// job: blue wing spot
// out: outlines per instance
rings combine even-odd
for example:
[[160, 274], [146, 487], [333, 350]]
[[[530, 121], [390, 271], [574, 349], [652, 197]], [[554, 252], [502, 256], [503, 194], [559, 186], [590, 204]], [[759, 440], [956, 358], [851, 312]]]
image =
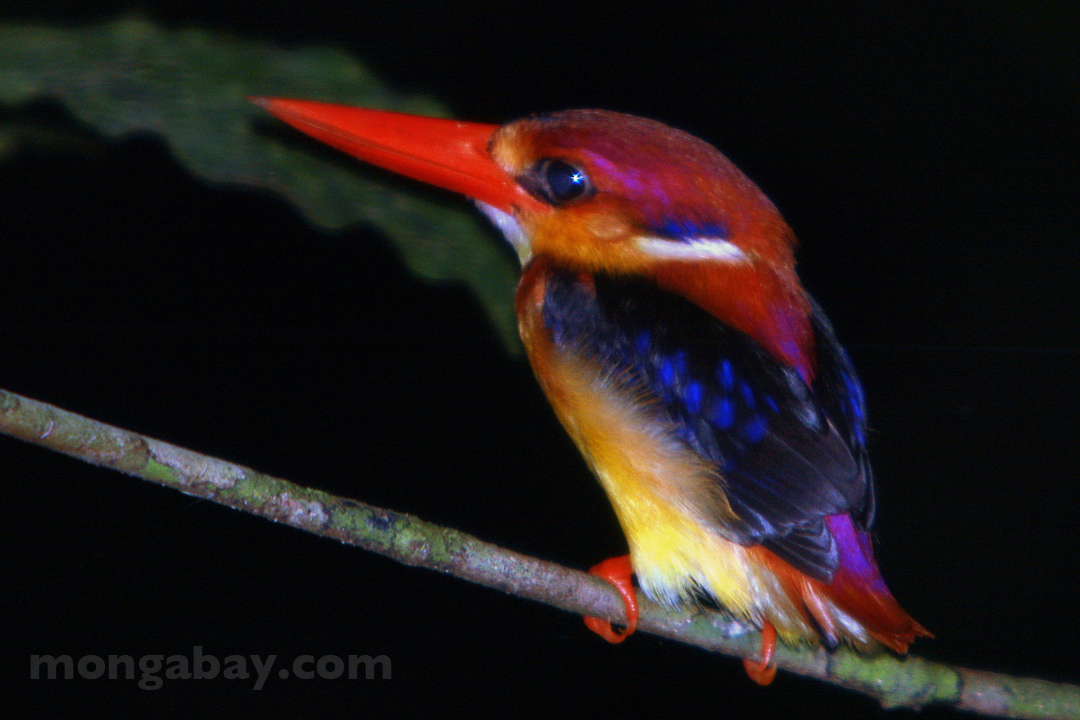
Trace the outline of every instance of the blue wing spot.
[[676, 370], [671, 358], [664, 358], [661, 362], [659, 369], [659, 378], [661, 383], [668, 387], [674, 386]]
[[720, 430], [726, 430], [731, 428], [734, 424], [735, 414], [734, 406], [731, 400], [727, 398], [720, 398], [713, 409], [711, 420], [714, 426]]
[[723, 359], [717, 371], [717, 377], [721, 387], [725, 392], [729, 392], [733, 389], [735, 380], [734, 369], [731, 360]]
[[764, 398], [766, 404], [769, 408], [773, 414], [779, 413], [779, 407], [775, 399], [770, 395], [766, 395]]
[[764, 417], [756, 415], [738, 429], [738, 434], [741, 439], [748, 443], [756, 443], [762, 440], [768, 433], [768, 423]]
[[753, 388], [746, 381], [739, 381], [739, 391], [747, 407], [751, 409], [755, 408], [756, 404], [756, 399]]
[[865, 442], [864, 426], [865, 422], [862, 388], [857, 378], [847, 372], [841, 375], [847, 396], [847, 402], [851, 416], [851, 429], [856, 441], [861, 444]]
[[847, 393], [853, 416], [859, 423], [864, 421], [862, 390], [859, 381], [851, 375], [845, 373], [842, 377]]
[[684, 395], [685, 402], [688, 412], [695, 415], [700, 411], [702, 402], [703, 392], [704, 392], [702, 383], [698, 381], [691, 381], [686, 387]]

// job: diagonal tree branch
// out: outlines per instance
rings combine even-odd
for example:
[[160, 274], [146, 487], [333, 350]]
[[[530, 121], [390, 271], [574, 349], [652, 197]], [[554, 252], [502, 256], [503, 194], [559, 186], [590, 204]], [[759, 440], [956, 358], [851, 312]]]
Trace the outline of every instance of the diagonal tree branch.
[[[430, 523], [413, 516], [379, 508], [309, 488], [96, 421], [32, 399], [0, 390], [0, 432], [184, 492], [393, 558], [407, 565], [421, 566], [579, 614], [589, 614], [618, 622], [623, 619], [623, 603], [612, 586], [594, 576], [497, 547], [461, 532]], [[1024, 718], [1080, 718], [1080, 687], [944, 665], [913, 656], [899, 658], [888, 653], [864, 657], [844, 647], [836, 651], [779, 645], [775, 656], [778, 667], [876, 697], [885, 707], [921, 707], [934, 702], [985, 714]], [[672, 613], [642, 598], [640, 630], [726, 654], [744, 657], [754, 655], [761, 642], [756, 632], [723, 614], [697, 609]]]

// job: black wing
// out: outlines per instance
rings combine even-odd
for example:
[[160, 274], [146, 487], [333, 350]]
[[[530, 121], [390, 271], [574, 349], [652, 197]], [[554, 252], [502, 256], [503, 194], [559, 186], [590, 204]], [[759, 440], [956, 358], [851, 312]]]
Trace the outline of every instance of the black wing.
[[[751, 337], [726, 325], [683, 298], [667, 292], [646, 280], [596, 276], [591, 287], [574, 274], [554, 272], [548, 282], [543, 318], [556, 343], [585, 353], [636, 389], [647, 388], [686, 444], [715, 464], [738, 524], [718, 521], [717, 530], [730, 540], [745, 545], [763, 545], [804, 573], [827, 582], [839, 563], [836, 545], [824, 521], [827, 515], [851, 513], [859, 525], [867, 528], [874, 512], [871, 479], [864, 444], [864, 412], [859, 384], [828, 323], [815, 304], [813, 321], [818, 347], [817, 375], [813, 392], [794, 369], [780, 364]], [[712, 508], [700, 508], [706, 516], [717, 512]]]

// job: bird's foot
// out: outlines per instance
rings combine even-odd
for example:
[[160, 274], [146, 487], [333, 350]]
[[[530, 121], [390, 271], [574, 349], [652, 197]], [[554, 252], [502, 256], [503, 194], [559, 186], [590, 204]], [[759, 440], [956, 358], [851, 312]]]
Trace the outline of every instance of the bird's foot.
[[628, 555], [608, 559], [592, 567], [589, 572], [611, 582], [624, 599], [627, 623], [622, 632], [616, 632], [609, 621], [589, 616], [583, 617], [587, 627], [611, 643], [619, 643], [635, 632], [639, 613], [636, 596], [632, 583], [633, 568]]

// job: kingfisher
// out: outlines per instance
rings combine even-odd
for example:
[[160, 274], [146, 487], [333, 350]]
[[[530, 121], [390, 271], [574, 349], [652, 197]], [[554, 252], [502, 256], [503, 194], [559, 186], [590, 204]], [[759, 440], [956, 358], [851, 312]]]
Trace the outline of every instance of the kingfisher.
[[803, 289], [795, 270], [795, 237], [771, 200], [723, 154], [701, 139], [653, 120], [609, 111], [585, 109], [535, 115], [500, 125], [463, 122], [301, 100], [251, 98], [286, 124], [365, 161], [470, 197], [504, 234], [524, 268], [514, 298], [520, 334], [535, 375], [558, 417], [611, 501], [630, 550], [591, 569], [617, 586], [625, 602], [627, 623], [621, 633], [599, 618], [585, 618], [588, 627], [616, 643], [635, 631], [638, 613], [632, 575], [646, 597], [669, 608], [707, 599], [762, 630], [760, 656], [743, 660], [749, 676], [763, 685], [774, 679], [777, 635], [787, 644], [849, 644], [865, 652], [883, 645], [902, 655], [916, 637], [932, 635], [902, 609], [885, 584], [876, 563], [869, 534], [875, 515], [874, 487], [866, 447], [866, 418], [861, 385], [824, 312]]

